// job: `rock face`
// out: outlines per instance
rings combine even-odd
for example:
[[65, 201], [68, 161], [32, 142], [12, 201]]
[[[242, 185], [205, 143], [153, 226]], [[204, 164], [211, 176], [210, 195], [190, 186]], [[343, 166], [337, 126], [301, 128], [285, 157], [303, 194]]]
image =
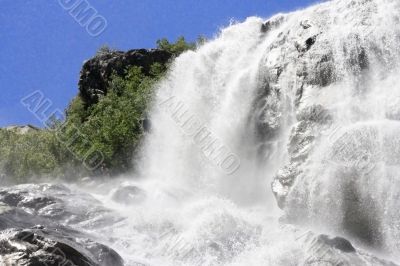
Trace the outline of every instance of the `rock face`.
[[23, 185], [0, 189], [0, 265], [48, 266], [54, 265], [99, 266], [107, 266], [111, 265], [120, 266], [124, 265], [123, 259], [113, 250], [98, 242], [98, 238], [81, 231], [87, 227], [93, 228], [105, 226], [116, 222], [116, 215], [104, 208], [94, 199], [87, 195], [74, 193], [64, 186], [58, 185], [44, 184], [40, 185]]
[[327, 2], [295, 13], [273, 17], [261, 27], [262, 34], [271, 39], [261, 66], [264, 80], [262, 87], [264, 91], [257, 103], [258, 131], [266, 142], [278, 139], [287, 144], [286, 163], [278, 172], [272, 183], [272, 190], [280, 207], [284, 210], [287, 221], [302, 224], [322, 225], [341, 234], [348, 235], [363, 243], [396, 255], [400, 247], [400, 230], [396, 225], [400, 217], [393, 208], [398, 202], [400, 187], [398, 171], [400, 164], [398, 159], [400, 141], [396, 135], [400, 128], [399, 119], [400, 108], [398, 102], [400, 94], [396, 86], [400, 71], [400, 57], [398, 40], [400, 32], [397, 26], [399, 7], [398, 1], [360, 0], [338, 0]]
[[144, 49], [139, 49], [137, 50], [131, 50], [126, 52], [116, 51], [112, 51], [98, 55], [84, 63], [83, 67], [80, 74], [79, 87], [80, 94], [87, 105], [90, 105], [97, 102], [100, 95], [105, 95], [107, 92], [108, 83], [111, 76], [114, 72], [119, 75], [123, 75], [126, 69], [131, 66], [135, 66], [142, 67], [144, 73], [148, 73], [152, 64], [157, 63], [166, 64], [171, 58], [173, 55], [166, 51], [155, 49], [148, 50]]

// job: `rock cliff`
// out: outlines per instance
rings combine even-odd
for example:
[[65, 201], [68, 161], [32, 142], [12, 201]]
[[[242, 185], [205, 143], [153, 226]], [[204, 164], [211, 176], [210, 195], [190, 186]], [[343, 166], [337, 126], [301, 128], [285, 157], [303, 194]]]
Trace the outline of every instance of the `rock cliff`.
[[152, 49], [148, 50], [144, 49], [136, 49], [125, 52], [119, 51], [111, 51], [99, 54], [84, 63], [81, 71], [78, 85], [80, 94], [82, 98], [87, 105], [90, 105], [97, 102], [100, 95], [106, 95], [109, 81], [112, 74], [123, 75], [125, 70], [129, 67], [134, 66], [142, 67], [145, 74], [149, 72], [152, 64], [157, 63], [165, 64], [172, 58], [172, 54], [166, 51], [157, 49]]

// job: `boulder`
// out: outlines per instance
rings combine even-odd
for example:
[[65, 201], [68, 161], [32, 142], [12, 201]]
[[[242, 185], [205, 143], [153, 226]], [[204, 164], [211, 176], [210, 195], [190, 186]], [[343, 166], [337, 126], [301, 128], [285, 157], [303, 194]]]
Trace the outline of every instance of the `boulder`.
[[65, 235], [58, 230], [40, 229], [33, 228], [31, 229], [9, 229], [0, 231], [0, 265], [52, 266], [64, 265], [73, 266], [92, 266], [96, 265], [101, 266], [120, 266], [124, 265], [121, 257], [113, 250], [103, 245], [87, 239], [79, 243], [69, 235]]
[[112, 200], [118, 203], [125, 204], [136, 204], [141, 202], [145, 199], [146, 195], [144, 191], [138, 187], [130, 185], [126, 185], [128, 186], [122, 186], [113, 191], [111, 196]]

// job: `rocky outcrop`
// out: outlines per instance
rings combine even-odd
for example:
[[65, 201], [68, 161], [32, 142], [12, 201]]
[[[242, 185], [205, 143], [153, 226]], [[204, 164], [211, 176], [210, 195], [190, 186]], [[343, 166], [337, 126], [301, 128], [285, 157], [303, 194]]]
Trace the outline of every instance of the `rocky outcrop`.
[[147, 49], [138, 49], [136, 50], [131, 50], [126, 52], [118, 51], [111, 51], [104, 53], [102, 53], [87, 61], [84, 64], [80, 74], [79, 85], [79, 89], [81, 97], [87, 105], [90, 105], [97, 102], [100, 96], [106, 94], [111, 75], [115, 73], [118, 75], [123, 75], [125, 70], [129, 67], [134, 66], [142, 67], [144, 73], [148, 74], [152, 64], [157, 63], [165, 64], [172, 58], [172, 54], [166, 51], [157, 49], [145, 50]]
[[99, 266], [107, 266], [111, 265], [120, 266], [124, 265], [123, 259], [112, 249], [98, 242], [100, 238], [84, 232], [84, 228], [100, 228], [115, 223], [119, 218], [110, 211], [101, 206], [96, 200], [85, 194], [74, 193], [65, 186], [59, 185], [42, 184], [40, 185], [22, 185], [0, 189], [0, 265], [48, 266], [54, 265]]

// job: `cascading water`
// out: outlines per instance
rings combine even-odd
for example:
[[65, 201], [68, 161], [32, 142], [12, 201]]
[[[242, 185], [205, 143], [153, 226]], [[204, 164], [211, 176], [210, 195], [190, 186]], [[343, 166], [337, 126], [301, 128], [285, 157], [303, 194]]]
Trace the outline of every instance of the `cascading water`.
[[[398, 27], [400, 4], [394, 0], [338, 0], [286, 15], [277, 15], [266, 22], [256, 17], [224, 29], [217, 38], [194, 52], [187, 52], [175, 60], [169, 73], [159, 85], [151, 116], [152, 130], [144, 146], [138, 185], [147, 191], [147, 201], [129, 208], [130, 221], [120, 226], [118, 250], [134, 260], [155, 265], [334, 265], [387, 265], [363, 252], [351, 255], [336, 253], [331, 249], [323, 253], [317, 244], [322, 240], [309, 232], [283, 224], [294, 223], [314, 231], [342, 235], [374, 253], [397, 260], [400, 253], [400, 217], [396, 212], [399, 195], [398, 161], [400, 145], [396, 138], [399, 129], [400, 109], [395, 98], [400, 95], [395, 82], [399, 75], [400, 31]], [[280, 226], [277, 219], [281, 214], [269, 190], [272, 181], [272, 190], [284, 212]]]
[[[229, 198], [239, 203], [267, 202], [265, 198], [268, 187], [268, 173], [273, 173], [279, 165], [267, 165], [268, 161], [262, 159], [262, 142], [257, 138], [258, 130], [255, 124], [261, 117], [256, 117], [261, 99], [258, 91], [267, 90], [261, 63], [270, 41], [260, 30], [262, 19], [252, 18], [243, 23], [231, 26], [224, 30], [218, 39], [207, 44], [197, 51], [184, 54], [175, 61], [170, 74], [159, 86], [157, 98], [151, 119], [153, 126], [152, 132], [149, 136], [145, 152], [146, 156], [142, 163], [145, 167], [142, 175], [148, 179], [165, 184], [167, 189], [172, 187], [181, 190], [189, 191], [191, 195], [199, 194], [216, 195]], [[276, 144], [271, 141], [270, 145]]]
[[[104, 184], [90, 191], [108, 210], [90, 198], [68, 192], [65, 187], [35, 186], [28, 194], [29, 187], [18, 187], [19, 198], [9, 191], [1, 192], [0, 196], [12, 201], [20, 200], [29, 209], [36, 188], [41, 207], [47, 194], [52, 196], [50, 203], [57, 202], [55, 198], [64, 204], [64, 216], [47, 206], [37, 212], [42, 216], [83, 231], [110, 246], [122, 256], [126, 265], [340, 265], [396, 265], [379, 257], [400, 262], [400, 216], [396, 209], [400, 201], [399, 167], [400, 163], [400, 91], [397, 86], [400, 75], [400, 2], [396, 0], [335, 0], [293, 13], [276, 15], [267, 21], [255, 17], [223, 29], [216, 39], [207, 43], [196, 51], [184, 53], [174, 61], [168, 74], [158, 86], [150, 118], [152, 126], [146, 138], [138, 165], [138, 173], [119, 184]], [[108, 186], [114, 189], [108, 196], [104, 192]], [[347, 238], [331, 238], [321, 233]]]
[[[266, 49], [272, 42], [260, 29], [264, 21], [258, 18], [250, 18], [245, 23], [233, 25], [223, 30], [216, 40], [206, 44], [197, 51], [186, 53], [176, 59], [167, 77], [159, 84], [156, 99], [151, 117], [152, 127], [143, 151], [140, 186], [145, 188], [148, 194], [147, 202], [135, 209], [132, 219], [138, 219], [138, 211], [145, 217], [138, 232], [142, 251], [151, 258], [151, 262], [166, 265], [213, 265], [233, 262], [234, 258], [259, 241], [262, 221], [267, 221], [271, 228], [275, 222], [271, 217], [278, 211], [269, 187], [274, 173], [284, 162], [284, 143], [279, 134], [278, 123], [285, 118], [283, 113], [289, 112], [279, 102], [267, 103], [264, 98], [270, 89], [262, 63]], [[276, 105], [275, 111], [271, 109], [277, 117], [268, 117], [263, 111], [268, 103]], [[137, 242], [138, 234], [125, 242]], [[150, 226], [151, 237], [142, 229]], [[275, 123], [262, 125], [264, 119]]]

